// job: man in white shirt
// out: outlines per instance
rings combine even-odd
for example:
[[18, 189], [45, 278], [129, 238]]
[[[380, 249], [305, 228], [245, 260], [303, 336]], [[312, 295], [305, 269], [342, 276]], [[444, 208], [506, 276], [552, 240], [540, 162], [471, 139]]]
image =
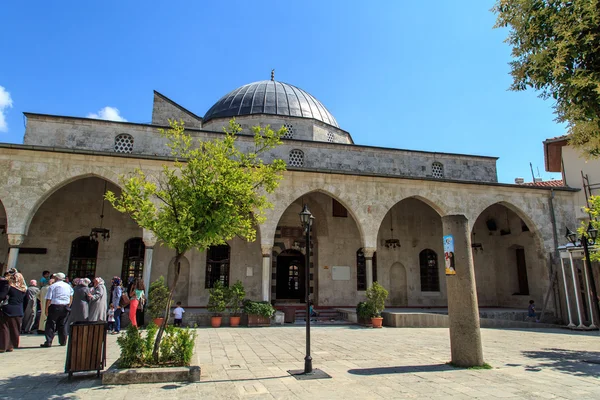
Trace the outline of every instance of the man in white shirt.
[[45, 298], [45, 306], [47, 318], [45, 330], [46, 341], [39, 347], [51, 347], [55, 332], [58, 332], [60, 346], [65, 346], [67, 341], [67, 327], [66, 325], [74, 292], [71, 286], [64, 282], [66, 275], [60, 272], [54, 275], [56, 282], [50, 286]]

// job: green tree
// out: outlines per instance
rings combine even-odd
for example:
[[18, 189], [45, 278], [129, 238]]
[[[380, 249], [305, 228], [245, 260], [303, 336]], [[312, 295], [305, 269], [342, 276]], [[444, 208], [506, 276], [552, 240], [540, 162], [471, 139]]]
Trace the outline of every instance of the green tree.
[[585, 157], [600, 157], [600, 7], [597, 0], [498, 0], [491, 10], [498, 15], [495, 28], [508, 27], [510, 31], [506, 42], [512, 46], [511, 72], [513, 79], [511, 90], [519, 91], [531, 88], [540, 91], [540, 97], [555, 100], [554, 107], [558, 122], [567, 123], [570, 136], [570, 143], [580, 149]]
[[[269, 127], [253, 127], [254, 139], [253, 145], [248, 151], [241, 151], [236, 145], [236, 138], [242, 127], [233, 120], [224, 131], [224, 138], [207, 141], [195, 140], [185, 132], [183, 122], [169, 121], [171, 129], [159, 131], [167, 140], [174, 162], [164, 165], [160, 174], [154, 177], [148, 176], [139, 168], [131, 177], [121, 177], [122, 189], [120, 196], [108, 191], [106, 197], [117, 210], [128, 215], [142, 227], [153, 232], [160, 242], [174, 250], [174, 278], [169, 287], [170, 291], [165, 311], [168, 314], [179, 277], [179, 261], [188, 250], [195, 248], [202, 251], [213, 245], [223, 244], [236, 236], [253, 242], [256, 238], [256, 225], [265, 221], [264, 210], [272, 206], [265, 195], [277, 189], [285, 167], [285, 161], [277, 159], [266, 165], [261, 157], [268, 151], [281, 144], [281, 137], [285, 132], [285, 127], [275, 132]], [[159, 347], [166, 324], [166, 318], [156, 337], [153, 354], [154, 359], [158, 360]]]
[[[590, 222], [594, 228], [600, 231], [600, 221], [597, 220], [600, 219], [600, 196], [591, 196], [589, 202], [591, 207], [583, 209], [592, 217]], [[590, 257], [591, 261], [596, 261], [600, 262], [600, 252], [590, 251]], [[588, 227], [587, 223], [583, 223], [578, 230], [579, 235], [586, 233]], [[597, 243], [600, 244], [600, 239], [597, 239]]]

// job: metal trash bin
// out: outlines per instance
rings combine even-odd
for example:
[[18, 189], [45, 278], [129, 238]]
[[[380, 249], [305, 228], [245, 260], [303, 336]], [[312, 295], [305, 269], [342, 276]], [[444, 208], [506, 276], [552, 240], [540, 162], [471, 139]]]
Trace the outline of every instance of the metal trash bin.
[[97, 377], [100, 377], [100, 371], [106, 367], [106, 354], [107, 332], [108, 324], [105, 322], [75, 322], [70, 325], [71, 331], [68, 341], [67, 354], [65, 368], [65, 373], [69, 373], [69, 380], [74, 372], [91, 371], [97, 371]]

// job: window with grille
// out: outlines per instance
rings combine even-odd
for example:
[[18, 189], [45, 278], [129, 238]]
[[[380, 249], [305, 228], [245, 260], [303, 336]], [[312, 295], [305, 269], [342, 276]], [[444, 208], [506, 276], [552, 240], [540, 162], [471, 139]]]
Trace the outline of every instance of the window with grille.
[[288, 166], [293, 167], [303, 167], [304, 165], [304, 153], [300, 150], [295, 149], [290, 151], [289, 156]]
[[333, 217], [347, 217], [348, 215], [347, 209], [340, 203], [336, 200], [332, 198], [332, 213]]
[[327, 135], [327, 141], [331, 143], [334, 142], [334, 134], [332, 132], [328, 132]]
[[[363, 249], [362, 248], [357, 251], [357, 287], [357, 291], [364, 291], [367, 289], [366, 270], [366, 259], [364, 255]], [[373, 282], [377, 282], [377, 265], [376, 252], [374, 252], [372, 260], [373, 278]]]
[[114, 151], [118, 153], [132, 153], [133, 149], [134, 140], [132, 136], [128, 134], [120, 134], [115, 137]]
[[432, 177], [437, 178], [444, 178], [444, 171], [443, 166], [442, 164], [438, 162], [434, 162], [432, 165]]
[[292, 139], [294, 135], [294, 129], [292, 124], [284, 124], [283, 127], [286, 128], [286, 131], [283, 136], [284, 139]]
[[122, 281], [127, 283], [130, 277], [137, 278], [143, 278], [143, 270], [145, 250], [145, 245], [142, 238], [133, 238], [126, 241], [124, 245], [122, 269]]
[[230, 249], [230, 247], [226, 243], [225, 245], [211, 246], [207, 251], [206, 267], [205, 284], [205, 288], [212, 288], [217, 281], [221, 281], [225, 287], [229, 286]]
[[90, 239], [88, 236], [82, 236], [72, 241], [68, 272], [67, 275], [71, 281], [75, 278], [95, 277], [95, 273], [98, 247], [98, 242]]
[[440, 290], [439, 276], [437, 255], [432, 249], [425, 249], [419, 254], [420, 268], [421, 292], [439, 292]]

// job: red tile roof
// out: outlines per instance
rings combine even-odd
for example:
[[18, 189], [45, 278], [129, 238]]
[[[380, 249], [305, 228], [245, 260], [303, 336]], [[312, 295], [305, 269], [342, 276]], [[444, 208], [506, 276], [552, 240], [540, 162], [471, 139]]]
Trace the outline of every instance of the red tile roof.
[[563, 180], [552, 180], [548, 181], [534, 182], [529, 182], [523, 183], [523, 185], [528, 186], [550, 187], [563, 187], [565, 186]]

